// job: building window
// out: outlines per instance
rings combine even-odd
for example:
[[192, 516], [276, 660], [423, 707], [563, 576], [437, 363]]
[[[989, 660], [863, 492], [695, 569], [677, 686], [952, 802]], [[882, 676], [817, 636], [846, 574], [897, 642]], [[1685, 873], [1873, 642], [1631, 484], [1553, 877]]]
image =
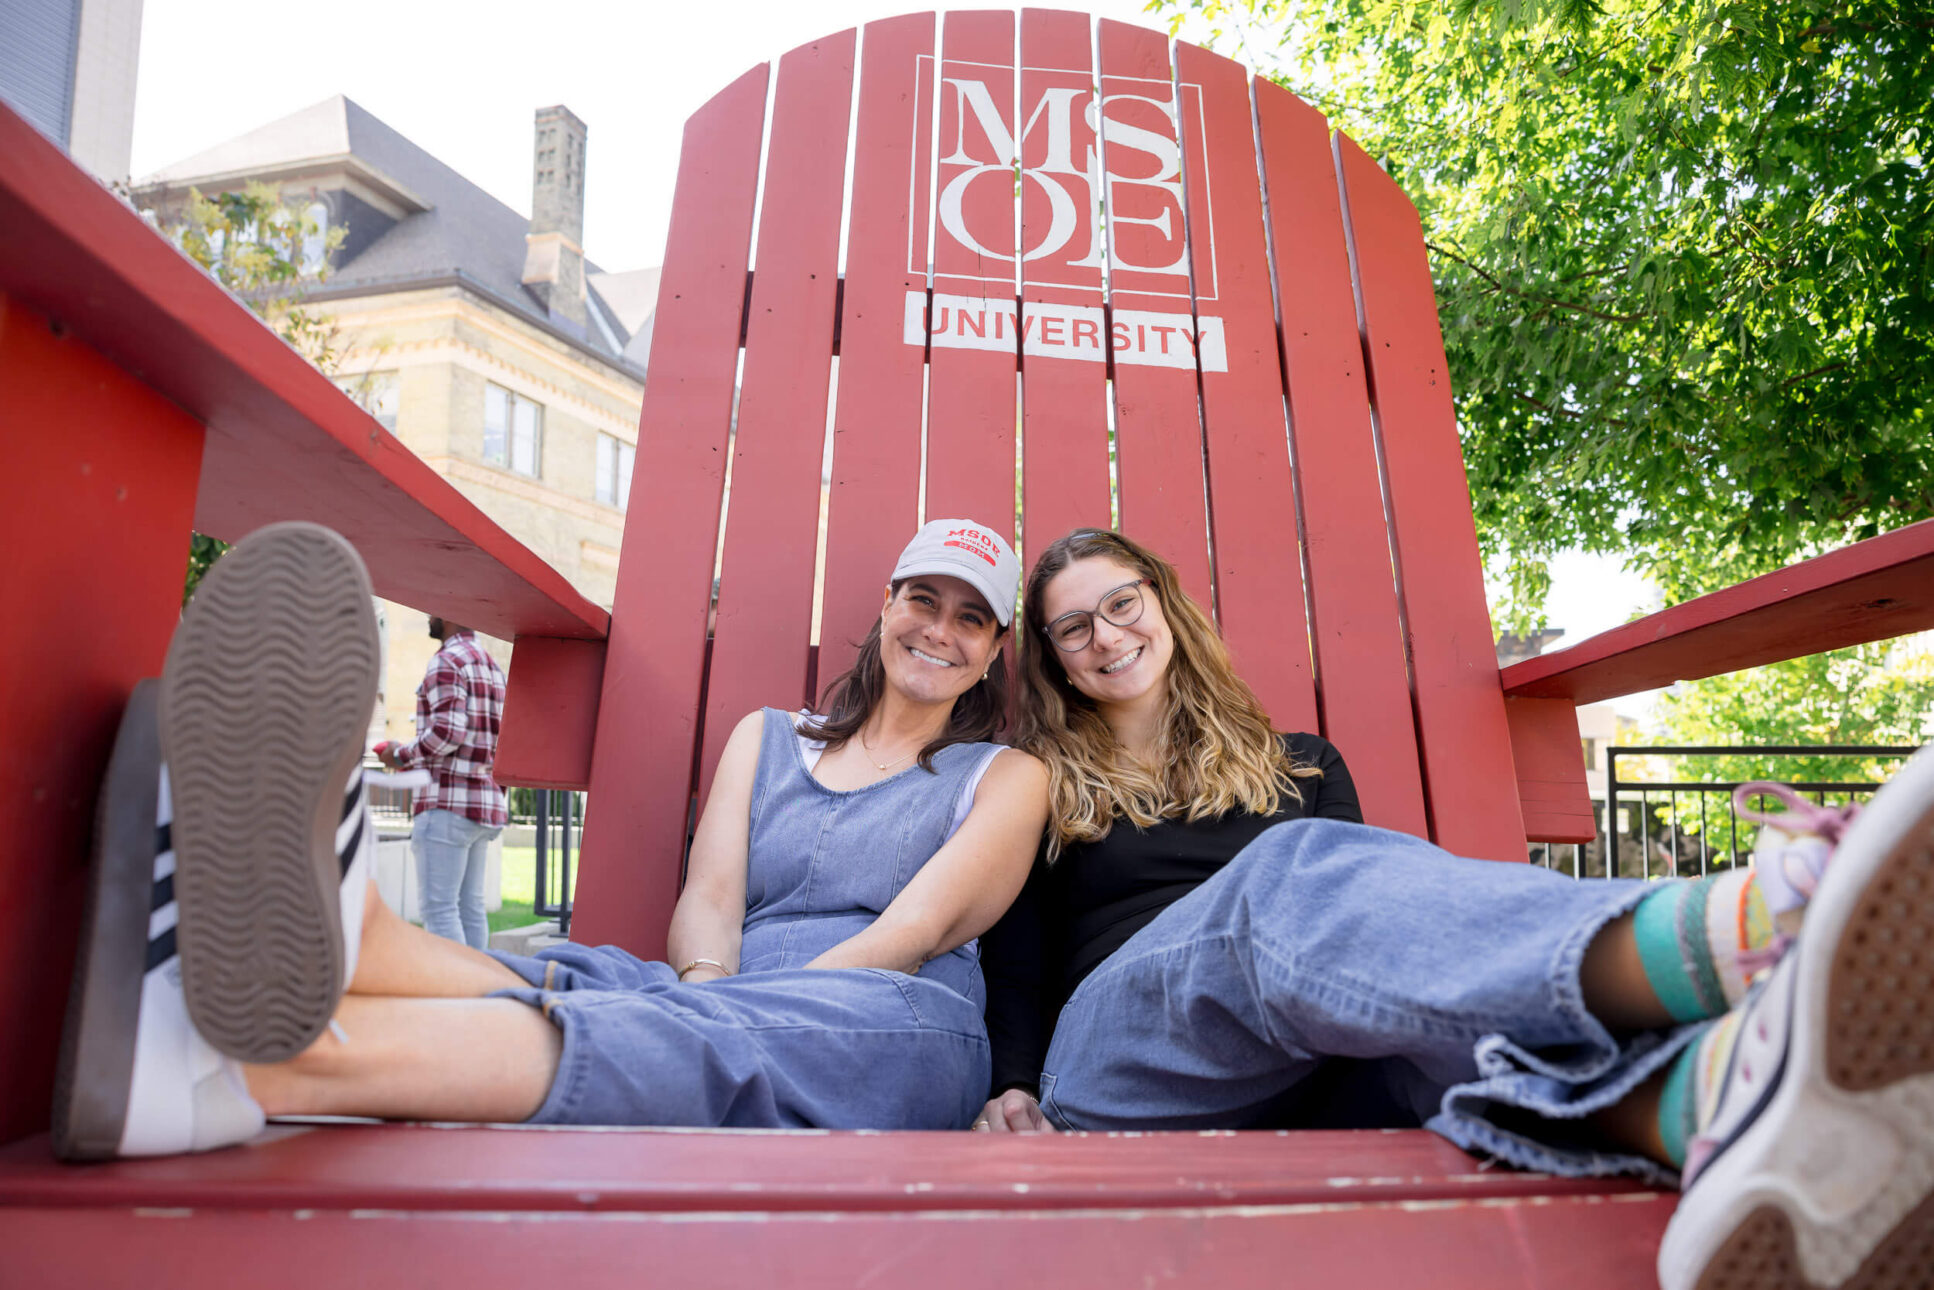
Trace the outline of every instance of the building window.
[[335, 384], [351, 399], [366, 410], [387, 430], [393, 433], [396, 429], [399, 398], [398, 372], [392, 371], [374, 371], [366, 373], [336, 377]]
[[484, 417], [483, 458], [487, 463], [506, 467], [518, 473], [534, 477], [540, 477], [542, 420], [542, 406], [528, 399], [495, 384], [486, 384]]
[[319, 200], [306, 207], [302, 229], [302, 257], [301, 274], [312, 277], [320, 275], [325, 268], [328, 250], [328, 206]]
[[608, 434], [599, 433], [597, 444], [596, 479], [596, 501], [623, 509], [627, 505], [635, 452], [634, 446]]

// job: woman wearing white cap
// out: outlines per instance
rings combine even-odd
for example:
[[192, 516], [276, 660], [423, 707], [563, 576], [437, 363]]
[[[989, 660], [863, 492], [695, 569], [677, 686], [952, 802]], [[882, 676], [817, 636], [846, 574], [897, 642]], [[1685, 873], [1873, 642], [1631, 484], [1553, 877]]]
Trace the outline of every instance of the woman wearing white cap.
[[[1034, 757], [990, 743], [1005, 713], [1005, 647], [1020, 572], [1000, 534], [967, 520], [926, 525], [903, 552], [855, 667], [830, 687], [823, 714], [754, 711], [730, 735], [692, 845], [688, 879], [673, 916], [667, 962], [645, 962], [613, 947], [560, 946], [530, 958], [481, 952], [427, 934], [385, 909], [370, 883], [358, 769], [377, 660], [366, 573], [347, 542], [317, 525], [276, 525], [248, 538], [218, 564], [183, 618], [160, 687], [145, 682], [130, 704], [106, 783], [93, 899], [54, 1115], [56, 1147], [66, 1158], [175, 1153], [245, 1141], [272, 1115], [342, 1114], [393, 1118], [583, 1124], [948, 1128], [974, 1120], [990, 1076], [976, 938], [1020, 890], [1046, 818], [1046, 773]], [[256, 644], [330, 620], [332, 670], [300, 669], [297, 654]], [[225, 776], [244, 781], [234, 792], [300, 803], [296, 811], [211, 809]], [[235, 699], [268, 691], [292, 695], [300, 714], [265, 738], [263, 704]], [[266, 751], [274, 765], [205, 767], [215, 749]], [[219, 630], [239, 618], [265, 627], [247, 636]], [[276, 569], [300, 569], [300, 577], [274, 592]], [[245, 854], [245, 881], [225, 870]]]

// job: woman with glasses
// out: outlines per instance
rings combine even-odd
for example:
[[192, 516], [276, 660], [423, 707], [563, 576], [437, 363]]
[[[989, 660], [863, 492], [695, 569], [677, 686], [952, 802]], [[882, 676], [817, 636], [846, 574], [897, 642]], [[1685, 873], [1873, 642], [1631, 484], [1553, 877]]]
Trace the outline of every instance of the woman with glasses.
[[1117, 533], [1078, 529], [1041, 553], [1025, 588], [1018, 743], [1048, 766], [1051, 816], [1042, 852], [1020, 900], [983, 940], [996, 1080], [976, 1130], [1426, 1126], [1467, 1149], [1531, 1169], [1570, 1175], [1627, 1173], [1688, 1188], [1659, 1253], [1664, 1290], [1717, 1283], [1802, 1285], [1771, 1275], [1796, 1249], [1810, 1285], [1925, 1286], [1934, 1242], [1934, 993], [1898, 947], [1924, 940], [1934, 881], [1934, 752], [1917, 757], [1860, 815], [1806, 805], [1766, 821], [1753, 867], [1686, 882], [1576, 881], [1527, 865], [1458, 859], [1412, 836], [1364, 827], [1338, 751], [1312, 735], [1278, 736], [1169, 564]]

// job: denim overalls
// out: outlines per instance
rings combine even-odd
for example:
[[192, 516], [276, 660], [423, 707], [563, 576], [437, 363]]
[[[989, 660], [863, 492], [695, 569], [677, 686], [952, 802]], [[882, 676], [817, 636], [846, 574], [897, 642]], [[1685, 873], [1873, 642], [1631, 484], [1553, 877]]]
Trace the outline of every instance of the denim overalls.
[[991, 743], [956, 744], [935, 755], [933, 774], [917, 766], [851, 792], [826, 788], [807, 772], [790, 713], [767, 708], [751, 803], [746, 912], [738, 976], [682, 985], [668, 963], [642, 961], [615, 947], [557, 946], [533, 958], [493, 954], [532, 985], [500, 993], [541, 1007], [564, 1034], [560, 1069], [533, 1123], [906, 1129], [965, 1128], [986, 1098], [991, 1062], [983, 1021], [984, 985], [973, 941], [929, 962], [915, 975], [876, 969], [805, 970], [804, 964], [868, 926], [945, 841], [967, 779], [1001, 750]]

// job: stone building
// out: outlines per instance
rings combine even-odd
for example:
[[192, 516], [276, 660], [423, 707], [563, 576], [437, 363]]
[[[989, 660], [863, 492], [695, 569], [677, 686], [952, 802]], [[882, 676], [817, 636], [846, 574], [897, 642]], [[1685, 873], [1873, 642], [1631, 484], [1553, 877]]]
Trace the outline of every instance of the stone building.
[[[333, 318], [342, 354], [333, 376], [388, 430], [595, 602], [611, 604], [643, 386], [643, 370], [659, 271], [606, 273], [585, 258], [582, 243], [586, 126], [562, 106], [539, 109], [535, 125], [532, 214], [527, 220], [351, 101], [338, 96], [181, 161], [140, 181], [135, 200], [167, 223], [196, 188], [207, 195], [261, 181], [280, 190], [285, 204], [345, 232], [325, 280], [308, 287], [305, 306]], [[383, 724], [387, 738], [413, 731], [413, 693], [434, 647], [420, 611], [384, 605], [387, 656]], [[491, 651], [508, 666], [509, 645], [490, 640]]]

